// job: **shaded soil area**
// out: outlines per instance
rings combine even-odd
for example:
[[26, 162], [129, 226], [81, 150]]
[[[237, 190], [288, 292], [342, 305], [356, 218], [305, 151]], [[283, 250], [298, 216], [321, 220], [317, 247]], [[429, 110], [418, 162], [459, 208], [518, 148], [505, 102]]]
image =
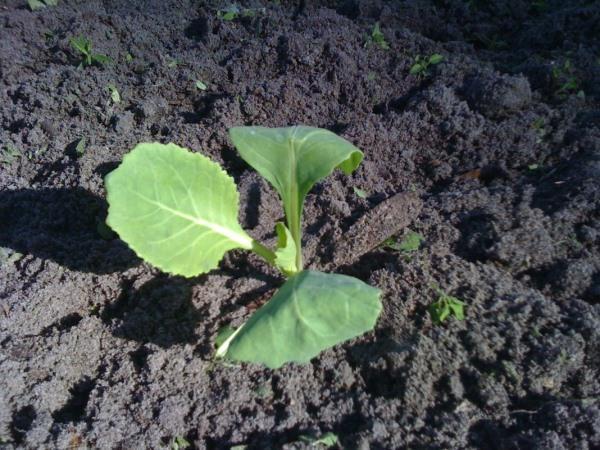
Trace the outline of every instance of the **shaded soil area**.
[[[589, 449], [600, 448], [600, 7], [596, 1], [486, 1], [482, 0], [241, 2], [239, 16], [227, 21], [217, 13], [232, 3], [183, 0], [60, 0], [58, 6], [31, 12], [23, 0], [6, 0], [0, 7], [0, 441], [2, 448], [172, 448], [173, 438], [182, 437], [197, 449], [259, 448], [310, 448], [299, 437], [335, 432], [342, 448], [355, 449]], [[365, 161], [350, 178], [336, 172], [308, 195], [305, 219], [305, 256], [310, 266], [354, 275], [383, 290], [384, 311], [374, 332], [328, 350], [306, 365], [289, 365], [275, 372], [258, 366], [213, 364], [215, 334], [224, 324], [241, 324], [283, 281], [276, 273], [245, 252], [230, 252], [217, 271], [193, 280], [167, 276], [141, 262], [103, 223], [107, 209], [102, 179], [138, 141], [173, 142], [212, 157], [236, 179], [241, 193], [241, 221], [253, 236], [274, 243], [273, 225], [284, 214], [273, 190], [238, 157], [226, 133], [234, 125], [288, 126], [296, 123], [324, 127], [341, 135], [365, 151]], [[425, 237], [418, 250], [408, 253], [388, 248], [355, 248], [345, 264], [336, 264], [337, 246], [347, 234], [372, 242], [395, 233], [399, 241], [411, 230]], [[433, 325], [427, 309], [436, 299], [434, 285], [465, 302], [466, 320]], [[403, 209], [389, 207], [403, 228], [376, 226], [375, 207], [400, 193], [412, 193], [422, 205], [409, 222]], [[68, 43], [71, 36], [89, 36], [96, 51], [112, 58], [112, 64], [78, 69], [79, 57]], [[417, 56], [443, 55], [443, 61], [420, 74], [410, 74]], [[389, 48], [385, 49], [369, 38], [378, 21]], [[108, 85], [117, 87], [122, 102], [113, 102]], [[208, 89], [196, 89], [197, 79]]]

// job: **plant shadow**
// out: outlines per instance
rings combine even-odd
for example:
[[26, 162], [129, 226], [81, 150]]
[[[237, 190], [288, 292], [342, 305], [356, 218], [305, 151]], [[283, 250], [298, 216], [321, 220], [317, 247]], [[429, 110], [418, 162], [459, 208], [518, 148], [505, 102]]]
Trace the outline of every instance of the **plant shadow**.
[[194, 279], [190, 280], [180, 277], [175, 277], [161, 274], [145, 283], [139, 288], [133, 288], [133, 280], [126, 280], [122, 282], [122, 292], [118, 299], [104, 308], [100, 315], [103, 322], [111, 327], [113, 336], [143, 343], [153, 343], [165, 349], [177, 344], [194, 343], [198, 341], [195, 330], [203, 315], [202, 311], [195, 307], [192, 301], [192, 286], [198, 282]]
[[60, 265], [76, 271], [104, 274], [122, 271], [139, 263], [139, 259], [104, 223], [108, 211], [105, 200], [81, 188], [65, 189], [55, 189], [45, 188], [36, 190], [28, 189], [8, 190], [0, 191], [0, 247], [7, 247], [23, 254], [30, 254], [40, 258], [54, 261]]

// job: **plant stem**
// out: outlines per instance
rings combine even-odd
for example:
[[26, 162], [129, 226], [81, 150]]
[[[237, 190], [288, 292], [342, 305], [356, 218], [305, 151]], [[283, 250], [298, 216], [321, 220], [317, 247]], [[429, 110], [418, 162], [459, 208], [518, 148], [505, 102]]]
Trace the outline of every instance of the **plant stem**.
[[288, 223], [289, 229], [296, 246], [296, 267], [298, 272], [302, 271], [303, 267], [302, 249], [301, 236], [301, 225], [299, 219], [292, 223]]
[[253, 239], [252, 244], [252, 251], [260, 256], [266, 260], [270, 265], [275, 265], [275, 253], [271, 250], [257, 241]]

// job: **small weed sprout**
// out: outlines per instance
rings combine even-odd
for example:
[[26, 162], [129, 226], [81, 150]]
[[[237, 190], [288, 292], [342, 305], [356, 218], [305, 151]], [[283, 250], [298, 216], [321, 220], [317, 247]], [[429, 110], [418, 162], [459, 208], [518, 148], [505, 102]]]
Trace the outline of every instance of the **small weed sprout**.
[[70, 42], [72, 47], [81, 54], [82, 59], [81, 60], [78, 67], [79, 68], [96, 64], [101, 65], [108, 64], [111, 60], [108, 56], [101, 54], [93, 53], [92, 48], [92, 44], [91, 40], [82, 36], [81, 36], [71, 38]]
[[203, 91], [207, 90], [208, 87], [207, 86], [203, 81], [199, 80], [198, 79], [195, 83], [195, 86], [197, 90]]
[[543, 140], [547, 133], [546, 129], [545, 128], [545, 121], [543, 117], [538, 117], [532, 122], [531, 126], [537, 133], [536, 143], [540, 144]]
[[387, 50], [390, 48], [387, 42], [383, 33], [380, 28], [379, 22], [376, 22], [372, 30], [370, 35], [369, 35], [365, 44], [365, 47], [369, 47], [370, 45], [374, 45], [378, 46], [382, 49]]
[[118, 104], [121, 102], [121, 97], [119, 92], [117, 88], [114, 84], [108, 84], [107, 86], [107, 90], [109, 91], [111, 99], [113, 103]]
[[429, 70], [430, 66], [436, 65], [442, 62], [444, 58], [439, 54], [433, 54], [426, 58], [418, 55], [415, 59], [409, 73], [416, 76], [421, 77], [429, 76]]
[[303, 435], [299, 436], [299, 441], [308, 444], [312, 446], [324, 446], [325, 448], [329, 448], [334, 446], [339, 445], [339, 439], [337, 435], [332, 432], [328, 432], [320, 436]]
[[188, 441], [183, 437], [177, 436], [178, 437], [174, 437], [171, 443], [171, 450], [185, 450], [191, 447], [191, 443]]
[[433, 286], [438, 296], [437, 301], [430, 305], [429, 311], [433, 322], [437, 324], [442, 324], [451, 314], [458, 320], [464, 320], [464, 302], [457, 298], [449, 295], [437, 287]]
[[238, 18], [242, 17], [246, 17], [250, 18], [256, 16], [257, 12], [263, 12], [266, 10], [263, 8], [241, 8], [234, 4], [217, 11], [217, 17], [224, 21], [232, 21]]
[[12, 164], [16, 159], [22, 157], [21, 151], [10, 145], [4, 148], [0, 153], [0, 163], [8, 165]]
[[82, 137], [78, 142], [75, 147], [75, 152], [77, 156], [78, 157], [79, 157], [83, 156], [86, 150], [86, 138]]
[[49, 6], [57, 6], [58, 2], [58, 0], [28, 0], [28, 5], [32, 12], [33, 11], [43, 9]]
[[365, 199], [368, 197], [368, 193], [362, 189], [361, 189], [357, 187], [353, 187], [353, 190], [356, 196], [360, 198]]
[[566, 59], [563, 64], [557, 65], [552, 68], [552, 77], [555, 87], [554, 94], [560, 99], [564, 99], [572, 94], [576, 94], [578, 97], [585, 98], [585, 94], [583, 90], [581, 90], [581, 83], [579, 79], [576, 75], [576, 71], [569, 59]]
[[381, 244], [381, 247], [388, 248], [392, 250], [399, 251], [408, 254], [412, 253], [418, 250], [424, 238], [419, 232], [409, 231], [402, 241], [398, 242], [393, 237], [386, 240]]

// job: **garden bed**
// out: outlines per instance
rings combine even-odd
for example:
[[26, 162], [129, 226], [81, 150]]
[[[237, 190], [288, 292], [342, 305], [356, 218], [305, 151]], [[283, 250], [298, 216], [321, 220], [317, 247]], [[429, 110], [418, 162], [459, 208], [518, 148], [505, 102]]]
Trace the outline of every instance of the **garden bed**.
[[[7, 0], [0, 8], [0, 444], [7, 448], [174, 448], [174, 439], [183, 438], [194, 448], [310, 448], [300, 437], [335, 433], [342, 448], [495, 448], [500, 449], [599, 448], [600, 440], [600, 5], [588, 1], [558, 2], [410, 1], [246, 2], [231, 18], [231, 3], [192, 1], [64, 1], [32, 12], [24, 0]], [[214, 340], [221, 326], [241, 324], [284, 280], [259, 259], [239, 250], [228, 254], [217, 271], [191, 279], [168, 276], [144, 263], [104, 225], [107, 209], [103, 179], [138, 141], [172, 142], [211, 157], [233, 176], [241, 191], [241, 224], [254, 237], [274, 243], [273, 226], [284, 215], [274, 190], [242, 161], [228, 137], [227, 128], [238, 125], [288, 126], [296, 123], [322, 127], [341, 135], [365, 152], [364, 162], [350, 178], [338, 172], [316, 186], [307, 198], [304, 227], [306, 266], [355, 276], [383, 290], [383, 312], [374, 331], [326, 351], [306, 365], [287, 365], [277, 370], [213, 362]], [[435, 286], [465, 302], [465, 319], [433, 323], [428, 308], [437, 298]], [[69, 43], [75, 35], [90, 38], [94, 50], [111, 58], [112, 63], [79, 68], [80, 56]], [[420, 208], [389, 208], [398, 220], [379, 221], [374, 209], [403, 191], [419, 199]], [[391, 238], [400, 243], [412, 231], [424, 237], [416, 251], [361, 244]], [[410, 72], [418, 58], [439, 54], [444, 58], [420, 73]], [[372, 35], [378, 22], [386, 45]], [[109, 85], [119, 90], [120, 102], [116, 102]], [[360, 236], [354, 249], [346, 236]]]

